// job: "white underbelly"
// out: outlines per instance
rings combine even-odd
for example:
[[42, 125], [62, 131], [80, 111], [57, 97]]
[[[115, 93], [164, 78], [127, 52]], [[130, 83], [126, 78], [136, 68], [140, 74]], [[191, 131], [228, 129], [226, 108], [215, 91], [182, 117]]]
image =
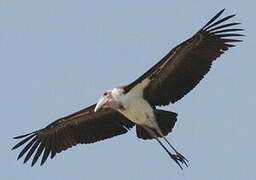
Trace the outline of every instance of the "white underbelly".
[[123, 115], [133, 122], [140, 125], [145, 125], [153, 128], [154, 127], [156, 126], [155, 116], [154, 115], [154, 111], [150, 105], [142, 98], [138, 96], [133, 96], [129, 94], [128, 94], [124, 101], [122, 102], [124, 107], [124, 109], [120, 111]]

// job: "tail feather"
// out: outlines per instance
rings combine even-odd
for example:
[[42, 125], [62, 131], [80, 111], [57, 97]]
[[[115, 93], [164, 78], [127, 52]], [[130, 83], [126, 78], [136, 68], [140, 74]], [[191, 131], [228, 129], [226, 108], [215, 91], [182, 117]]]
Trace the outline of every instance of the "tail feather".
[[[159, 127], [161, 130], [164, 136], [171, 132], [177, 120], [177, 114], [173, 112], [161, 110], [155, 110], [155, 116], [158, 123]], [[137, 135], [138, 138], [147, 139], [152, 139], [152, 137], [142, 126], [136, 125], [136, 129]]]

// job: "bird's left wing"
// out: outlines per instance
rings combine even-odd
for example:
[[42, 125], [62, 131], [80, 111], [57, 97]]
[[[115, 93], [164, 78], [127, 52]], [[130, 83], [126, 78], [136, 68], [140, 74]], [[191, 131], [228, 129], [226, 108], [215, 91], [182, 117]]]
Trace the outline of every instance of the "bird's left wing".
[[232, 43], [242, 41], [231, 37], [243, 36], [234, 32], [244, 30], [232, 27], [241, 23], [233, 23], [221, 24], [236, 15], [227, 16], [218, 20], [224, 10], [224, 9], [218, 13], [201, 29], [193, 36], [173, 49], [155, 65], [135, 81], [123, 88], [128, 91], [142, 82], [146, 80], [146, 87], [144, 87], [144, 97], [152, 106], [163, 105], [167, 105], [171, 102], [174, 103], [180, 99], [195, 87], [209, 70], [213, 61], [231, 47], [236, 46]]
[[101, 111], [95, 113], [94, 111], [95, 105], [93, 105], [80, 111], [70, 115], [66, 117], [61, 118], [50, 124], [46, 127], [42, 129], [25, 135], [14, 137], [14, 139], [23, 139], [11, 149], [15, 149], [23, 145], [25, 145], [18, 157], [18, 159], [25, 155], [24, 163], [28, 161], [32, 157], [33, 153], [34, 155], [32, 162], [32, 166], [37, 162], [38, 158], [42, 155], [41, 166], [46, 160], [51, 153], [51, 159], [58, 153], [68, 148], [80, 143], [91, 143], [113, 137], [114, 136], [126, 133], [128, 129], [132, 128], [135, 125], [125, 117], [118, 112], [114, 110], [110, 109], [104, 109]]

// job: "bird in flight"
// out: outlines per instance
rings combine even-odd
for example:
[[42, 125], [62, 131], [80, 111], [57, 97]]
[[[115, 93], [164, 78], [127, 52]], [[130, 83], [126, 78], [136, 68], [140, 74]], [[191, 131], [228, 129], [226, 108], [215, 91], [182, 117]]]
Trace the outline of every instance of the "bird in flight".
[[188, 160], [172, 146], [165, 136], [171, 132], [177, 119], [177, 114], [173, 112], [157, 109], [156, 107], [170, 104], [178, 101], [195, 87], [210, 69], [213, 61], [230, 48], [235, 46], [233, 43], [242, 41], [233, 37], [244, 36], [235, 32], [241, 31], [244, 29], [233, 28], [241, 23], [227, 23], [225, 22], [236, 15], [230, 15], [222, 18], [220, 17], [224, 11], [224, 9], [219, 12], [194, 35], [174, 48], [158, 62], [141, 76], [133, 82], [125, 86], [118, 87], [105, 91], [96, 104], [90, 106], [75, 113], [59, 119], [48, 125], [44, 128], [27, 134], [15, 137], [13, 138], [21, 140], [11, 149], [15, 149], [24, 146], [18, 156], [18, 159], [25, 155], [24, 164], [33, 156], [31, 167], [37, 162], [39, 157], [42, 156], [41, 161], [42, 166], [50, 155], [51, 159], [58, 153], [78, 144], [87, 144], [113, 137], [125, 133], [134, 126], [136, 126], [136, 133], [138, 138], [147, 139], [155, 139], [181, 169], [185, 166], [187, 166]]

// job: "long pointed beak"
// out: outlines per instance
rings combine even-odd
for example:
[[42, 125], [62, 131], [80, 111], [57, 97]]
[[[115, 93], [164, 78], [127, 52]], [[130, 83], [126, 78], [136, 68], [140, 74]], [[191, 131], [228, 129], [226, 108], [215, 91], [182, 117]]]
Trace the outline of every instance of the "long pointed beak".
[[97, 112], [101, 110], [103, 106], [107, 103], [107, 98], [106, 97], [102, 97], [102, 99], [101, 97], [97, 104], [94, 110], [94, 112]]

